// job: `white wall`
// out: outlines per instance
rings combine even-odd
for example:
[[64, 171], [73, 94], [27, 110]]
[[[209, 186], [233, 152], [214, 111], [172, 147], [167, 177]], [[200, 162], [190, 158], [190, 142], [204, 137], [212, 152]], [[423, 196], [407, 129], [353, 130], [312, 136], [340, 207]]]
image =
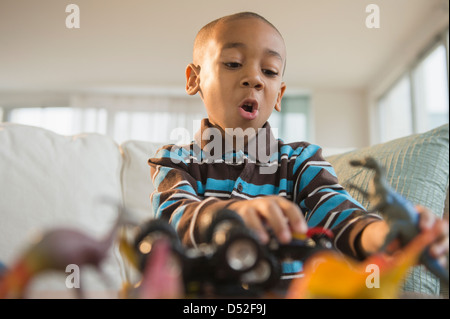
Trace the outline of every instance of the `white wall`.
[[334, 152], [337, 148], [345, 150], [347, 149], [363, 147], [369, 145], [368, 122], [367, 101], [365, 91], [361, 89], [318, 88], [312, 91], [312, 105], [314, 128], [314, 142], [324, 148]]

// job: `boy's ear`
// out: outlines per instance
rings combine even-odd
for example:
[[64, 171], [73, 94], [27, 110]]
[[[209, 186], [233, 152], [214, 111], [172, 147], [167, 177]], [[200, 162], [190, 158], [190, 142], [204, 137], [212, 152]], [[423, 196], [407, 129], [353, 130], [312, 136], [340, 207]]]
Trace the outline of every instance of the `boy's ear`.
[[186, 92], [190, 95], [195, 95], [200, 89], [200, 66], [196, 66], [192, 63], [191, 63], [187, 66], [186, 71]]
[[279, 91], [275, 107], [275, 111], [276, 109], [279, 113], [281, 110], [281, 101], [285, 91], [286, 87], [285, 81], [281, 83], [280, 91]]

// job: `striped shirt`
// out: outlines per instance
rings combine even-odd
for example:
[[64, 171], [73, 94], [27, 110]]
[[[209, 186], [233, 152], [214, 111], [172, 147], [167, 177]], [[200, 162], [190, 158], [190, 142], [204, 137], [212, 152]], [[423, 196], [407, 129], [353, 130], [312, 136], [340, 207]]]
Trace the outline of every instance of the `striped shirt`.
[[183, 243], [188, 246], [195, 246], [200, 242], [196, 227], [196, 222], [201, 214], [206, 214], [228, 206], [235, 201], [247, 200], [268, 195], [276, 195], [284, 197], [298, 204], [304, 214], [309, 227], [319, 226], [331, 230], [334, 235], [334, 244], [336, 248], [347, 255], [358, 257], [356, 239], [364, 227], [378, 218], [367, 213], [361, 204], [354, 200], [339, 183], [333, 168], [323, 157], [321, 147], [305, 142], [301, 142], [285, 144], [282, 140], [274, 138], [268, 122], [259, 133], [241, 148], [236, 143], [229, 147], [222, 137], [213, 139], [206, 139], [204, 133], [213, 126], [204, 118], [200, 130], [191, 144], [183, 146], [167, 145], [158, 150], [155, 156], [148, 161], [151, 168], [151, 175], [155, 190], [151, 195], [152, 208], [156, 218], [163, 218], [169, 221], [177, 230]]

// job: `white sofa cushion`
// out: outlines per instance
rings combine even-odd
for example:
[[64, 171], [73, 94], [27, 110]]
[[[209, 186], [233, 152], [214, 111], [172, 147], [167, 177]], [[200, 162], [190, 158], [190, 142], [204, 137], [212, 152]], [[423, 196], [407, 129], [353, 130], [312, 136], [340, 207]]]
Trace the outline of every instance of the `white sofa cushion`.
[[150, 174], [150, 167], [147, 160], [152, 157], [163, 144], [154, 143], [142, 141], [130, 140], [120, 145], [123, 156], [123, 165], [121, 178], [122, 182], [123, 198], [124, 204], [134, 215], [138, 222], [153, 217], [150, 202], [150, 195], [154, 189]]
[[[117, 218], [117, 209], [111, 206], [98, 204], [98, 200], [103, 196], [121, 199], [120, 175], [122, 160], [118, 145], [110, 138], [97, 134], [85, 134], [74, 136], [61, 136], [45, 129], [9, 123], [0, 123], [0, 211], [3, 219], [0, 225], [0, 259], [8, 268], [16, 260], [35, 235], [48, 229], [61, 226], [75, 228], [99, 239], [106, 235]], [[98, 275], [86, 275], [83, 279], [85, 272], [81, 270], [81, 281], [87, 290], [103, 290], [105, 286]], [[116, 286], [121, 282], [118, 265], [111, 253], [111, 257], [106, 261], [104, 269]], [[33, 283], [32, 288], [38, 290], [65, 289], [65, 276], [60, 276], [50, 284], [42, 279], [42, 285]]]

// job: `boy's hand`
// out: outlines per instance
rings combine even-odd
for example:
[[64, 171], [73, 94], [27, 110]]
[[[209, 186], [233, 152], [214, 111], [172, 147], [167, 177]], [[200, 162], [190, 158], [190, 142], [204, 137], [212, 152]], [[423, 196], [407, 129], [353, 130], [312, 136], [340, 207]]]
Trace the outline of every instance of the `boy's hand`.
[[[419, 228], [422, 230], [429, 229], [433, 227], [438, 227], [440, 231], [440, 235], [436, 241], [431, 244], [429, 252], [433, 258], [437, 259], [443, 267], [447, 262], [447, 257], [449, 250], [449, 228], [447, 220], [437, 218], [428, 208], [418, 205], [415, 206], [415, 207], [420, 216], [419, 223]], [[380, 222], [375, 222], [367, 226], [363, 232], [361, 239], [361, 244], [367, 255], [378, 252], [382, 245], [386, 236], [389, 231], [389, 225], [384, 221], [378, 221]], [[398, 246], [394, 250], [399, 248]]]
[[420, 215], [419, 224], [420, 229], [424, 230], [429, 229], [435, 226], [439, 227], [440, 233], [439, 237], [430, 247], [429, 251], [432, 257], [438, 260], [439, 263], [443, 266], [445, 266], [447, 262], [447, 256], [449, 252], [449, 228], [448, 221], [444, 219], [440, 219], [435, 216], [428, 208], [418, 205], [417, 204], [416, 209]]
[[230, 205], [229, 208], [235, 211], [241, 216], [248, 227], [254, 230], [263, 244], [269, 242], [269, 235], [266, 229], [266, 225], [271, 228], [278, 239], [282, 243], [289, 243], [292, 238], [292, 232], [301, 233], [305, 234], [308, 228], [302, 212], [296, 204], [280, 196], [265, 196], [256, 199], [239, 201]]

